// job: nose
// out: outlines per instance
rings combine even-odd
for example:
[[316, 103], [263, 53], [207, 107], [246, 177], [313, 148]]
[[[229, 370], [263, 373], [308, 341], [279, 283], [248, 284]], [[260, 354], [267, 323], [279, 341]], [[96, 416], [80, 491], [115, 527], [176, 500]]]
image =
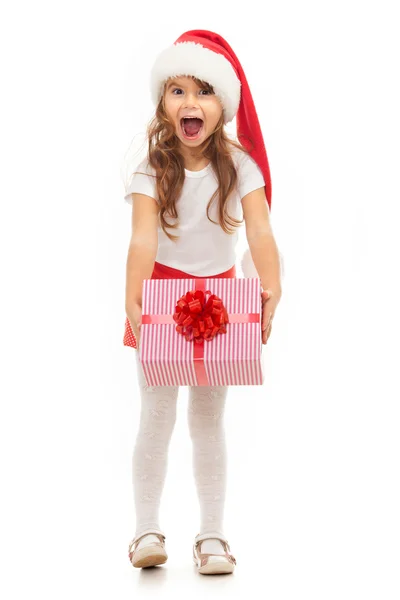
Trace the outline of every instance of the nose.
[[185, 106], [198, 106], [198, 100], [197, 93], [195, 92], [187, 92], [185, 100]]

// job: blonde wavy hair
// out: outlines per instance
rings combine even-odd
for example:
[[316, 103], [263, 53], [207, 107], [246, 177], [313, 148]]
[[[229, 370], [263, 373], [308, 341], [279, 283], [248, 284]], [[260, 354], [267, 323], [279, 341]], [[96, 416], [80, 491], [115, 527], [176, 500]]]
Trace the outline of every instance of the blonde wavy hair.
[[[180, 196], [185, 179], [184, 159], [179, 147], [179, 143], [173, 123], [168, 119], [165, 109], [163, 92], [154, 115], [147, 126], [148, 152], [147, 156], [148, 162], [155, 172], [157, 193], [160, 207], [160, 221], [163, 231], [173, 242], [180, 238], [167, 232], [165, 228], [174, 229], [179, 228], [179, 217], [176, 206], [176, 201]], [[218, 181], [218, 187], [212, 196], [207, 206], [207, 216], [210, 221], [221, 226], [225, 233], [231, 235], [235, 233], [235, 228], [242, 224], [244, 219], [238, 220], [228, 214], [226, 206], [230, 196], [234, 192], [238, 182], [238, 174], [230, 152], [235, 148], [249, 155], [248, 151], [241, 143], [229, 138], [224, 128], [223, 112], [214, 131], [199, 148], [199, 153], [210, 161]], [[212, 220], [209, 215], [210, 206], [217, 196], [219, 200], [218, 207], [219, 224]], [[214, 88], [207, 82], [191, 76], [198, 86], [214, 94]], [[166, 215], [176, 220], [171, 224], [167, 222]], [[164, 91], [167, 84], [168, 80], [164, 84]], [[152, 177], [149, 173], [141, 173]]]

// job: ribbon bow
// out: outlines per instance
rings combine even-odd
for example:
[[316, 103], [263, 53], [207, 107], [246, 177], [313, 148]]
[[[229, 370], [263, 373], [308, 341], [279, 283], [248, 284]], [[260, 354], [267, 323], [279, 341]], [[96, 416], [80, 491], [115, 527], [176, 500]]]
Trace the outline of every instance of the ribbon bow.
[[[203, 344], [204, 340], [210, 341], [219, 333], [226, 333], [226, 324], [229, 320], [227, 311], [221, 299], [209, 290], [204, 292], [200, 289], [187, 291], [177, 302], [173, 319], [177, 324], [176, 331], [184, 336], [187, 341], [193, 341], [198, 344]], [[211, 296], [207, 299], [208, 293]]]

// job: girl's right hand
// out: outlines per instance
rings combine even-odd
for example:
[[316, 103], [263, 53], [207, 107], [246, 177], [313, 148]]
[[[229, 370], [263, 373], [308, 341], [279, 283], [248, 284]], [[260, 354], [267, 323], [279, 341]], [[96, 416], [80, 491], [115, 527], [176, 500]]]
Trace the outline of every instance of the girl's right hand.
[[130, 323], [132, 331], [135, 336], [137, 344], [137, 349], [139, 349], [140, 335], [141, 322], [142, 314], [142, 309], [139, 305], [135, 304], [126, 311], [128, 319]]

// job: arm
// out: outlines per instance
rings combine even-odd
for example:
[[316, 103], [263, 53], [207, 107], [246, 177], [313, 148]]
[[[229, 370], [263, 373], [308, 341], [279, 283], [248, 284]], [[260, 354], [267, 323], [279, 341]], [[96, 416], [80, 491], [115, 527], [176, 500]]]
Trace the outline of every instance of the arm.
[[246, 229], [246, 235], [253, 261], [260, 278], [261, 282], [263, 288], [272, 290], [275, 296], [280, 298], [281, 294], [281, 278], [279, 252], [273, 234], [269, 217], [269, 210], [265, 194], [264, 186], [251, 192], [242, 198], [242, 203]]
[[128, 252], [126, 271], [126, 296], [125, 305], [128, 319], [134, 307], [141, 307], [142, 303], [142, 285], [144, 279], [150, 279], [152, 274], [158, 247], [158, 219], [159, 207], [155, 199], [143, 194], [133, 193], [132, 210], [132, 232]]

